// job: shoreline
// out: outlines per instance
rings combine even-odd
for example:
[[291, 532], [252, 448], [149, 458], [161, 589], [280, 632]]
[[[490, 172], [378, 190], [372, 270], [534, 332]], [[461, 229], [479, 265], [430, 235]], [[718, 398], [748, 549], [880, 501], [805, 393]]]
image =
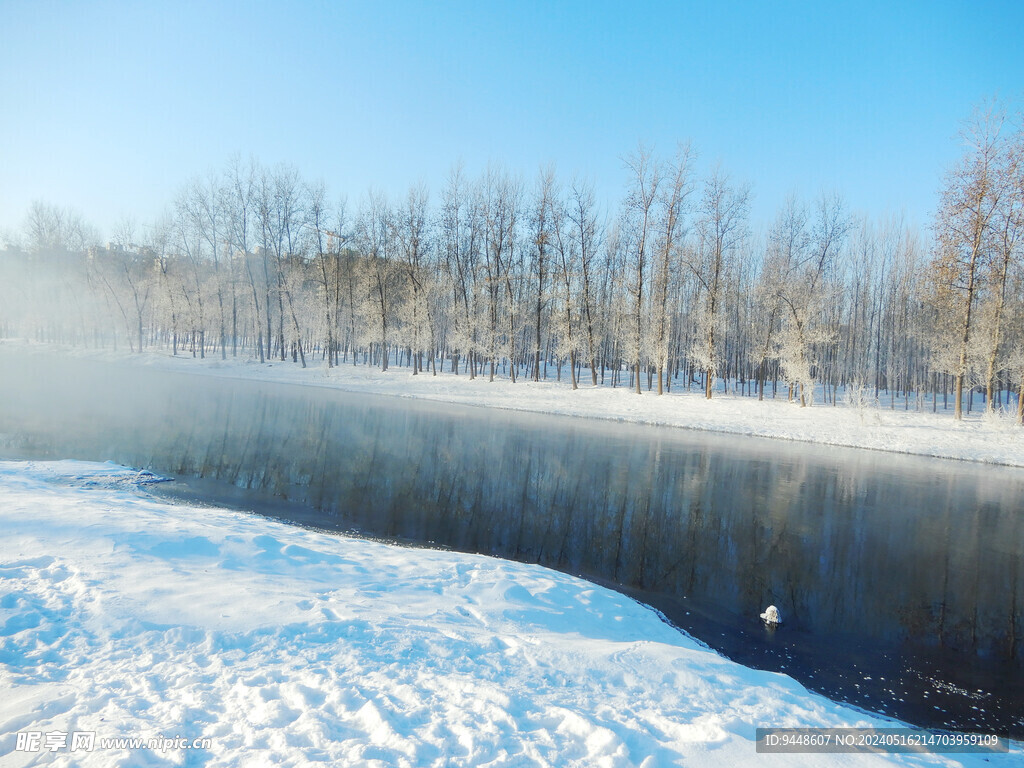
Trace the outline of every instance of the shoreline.
[[568, 382], [520, 380], [513, 384], [506, 376], [491, 382], [483, 375], [471, 380], [466, 374], [424, 372], [415, 376], [409, 368], [391, 368], [386, 372], [364, 365], [343, 364], [330, 369], [322, 362], [303, 369], [296, 363], [275, 361], [262, 364], [250, 359], [197, 358], [160, 351], [132, 353], [3, 340], [0, 347], [19, 348], [31, 354], [63, 353], [73, 357], [224, 378], [313, 386], [348, 392], [385, 395], [490, 408], [782, 440], [1020, 468], [1024, 466], [1024, 430], [1008, 415], [974, 412], [958, 424], [950, 413], [885, 408], [877, 403], [858, 408], [843, 404], [817, 404], [804, 408], [784, 400], [718, 393], [710, 401], [700, 392], [674, 390], [663, 395], [645, 391], [639, 396], [629, 388], [584, 384], [573, 392]]
[[[106, 462], [0, 462], [1, 515], [19, 543], [5, 588], [19, 599], [23, 638], [37, 638], [51, 653], [37, 659], [37, 646], [21, 642], [13, 647], [22, 665], [11, 681], [15, 695], [0, 708], [11, 727], [1, 736], [12, 744], [15, 731], [87, 731], [101, 737], [176, 733], [204, 739], [210, 765], [233, 765], [257, 746], [288, 765], [319, 755], [330, 762], [434, 765], [439, 754], [455, 765], [514, 762], [544, 754], [552, 765], [635, 765], [683, 761], [709, 766], [759, 761], [767, 765], [987, 764], [994, 754], [769, 754], [756, 751], [757, 727], [904, 729], [902, 721], [812, 692], [786, 674], [748, 668], [719, 655], [628, 596], [550, 569], [481, 555], [411, 549], [305, 530], [223, 509], [156, 500], [138, 492], [136, 470]], [[134, 758], [125, 746], [81, 758], [84, 765]], [[57, 627], [68, 627], [87, 641], [69, 644]], [[1009, 740], [1007, 759], [1020, 762], [1020, 743]], [[224, 717], [224, 700], [246, 717]], [[80, 673], [58, 676], [68, 666]]]

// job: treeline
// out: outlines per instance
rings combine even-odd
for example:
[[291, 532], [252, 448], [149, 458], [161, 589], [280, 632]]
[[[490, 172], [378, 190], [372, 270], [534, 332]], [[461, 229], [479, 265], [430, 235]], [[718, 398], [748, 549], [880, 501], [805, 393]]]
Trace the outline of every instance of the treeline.
[[989, 408], [1019, 408], [1024, 384], [1024, 273], [1021, 256], [1024, 200], [1023, 137], [990, 114], [978, 118], [965, 134], [971, 147], [945, 181], [931, 239], [894, 219], [871, 221], [852, 216], [839, 196], [785, 200], [766, 233], [751, 232], [748, 189], [719, 170], [699, 178], [688, 146], [666, 159], [641, 150], [627, 160], [630, 182], [618, 211], [602, 212], [588, 183], [561, 180], [549, 169], [528, 182], [495, 168], [473, 179], [456, 167], [436, 197], [418, 185], [399, 200], [370, 193], [356, 211], [330, 202], [324, 184], [305, 181], [294, 168], [232, 160], [224, 170], [186, 184], [163, 219], [141, 229], [125, 221], [105, 248], [81, 217], [41, 202], [31, 206], [19, 245], [0, 251], [0, 334], [98, 347], [165, 348], [178, 354], [339, 365], [407, 366], [414, 373], [539, 379], [568, 377], [571, 385], [607, 385], [661, 393], [674, 386], [701, 387], [708, 398], [723, 389], [750, 396], [784, 396], [808, 406], [816, 396], [834, 404], [841, 388], [906, 408], [970, 407], [964, 392], [981, 391]]

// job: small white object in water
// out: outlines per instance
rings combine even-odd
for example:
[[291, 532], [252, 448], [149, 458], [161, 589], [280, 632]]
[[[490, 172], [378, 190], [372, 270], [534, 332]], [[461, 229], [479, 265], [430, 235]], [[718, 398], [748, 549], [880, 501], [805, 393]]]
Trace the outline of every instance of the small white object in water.
[[776, 606], [770, 605], [760, 616], [765, 623], [771, 626], [773, 626], [781, 623], [781, 617], [779, 611]]

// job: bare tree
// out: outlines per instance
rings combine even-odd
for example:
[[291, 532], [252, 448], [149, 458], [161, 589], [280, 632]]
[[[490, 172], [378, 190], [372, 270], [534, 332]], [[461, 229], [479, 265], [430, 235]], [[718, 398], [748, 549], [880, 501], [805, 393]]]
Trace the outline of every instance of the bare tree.
[[345, 225], [344, 203], [338, 205], [335, 212], [337, 224], [330, 222], [331, 211], [326, 202], [326, 189], [322, 182], [307, 186], [305, 194], [307, 202], [307, 225], [310, 231], [315, 257], [316, 271], [324, 323], [324, 329], [328, 369], [338, 364], [338, 344], [335, 334], [341, 303], [341, 274], [340, 252], [348, 238], [343, 232]]
[[74, 210], [60, 207], [37, 200], [31, 203], [24, 226], [27, 247], [30, 252], [39, 253], [45, 252], [54, 253], [80, 252], [92, 245], [98, 244], [100, 240], [99, 233]]
[[388, 370], [389, 364], [391, 336], [394, 322], [395, 286], [395, 272], [392, 211], [385, 198], [379, 193], [371, 192], [361, 212], [357, 230], [360, 249], [367, 262], [367, 287], [369, 295], [369, 305], [373, 311], [382, 372]]
[[643, 361], [646, 326], [645, 287], [650, 278], [649, 273], [650, 252], [654, 226], [654, 208], [661, 182], [660, 168], [652, 159], [650, 151], [641, 146], [635, 153], [627, 158], [626, 164], [632, 175], [631, 185], [625, 202], [624, 217], [624, 230], [628, 238], [630, 280], [627, 287], [631, 298], [632, 352], [636, 393], [641, 394], [641, 368]]
[[[516, 293], [515, 289], [517, 252], [516, 242], [521, 193], [518, 182], [505, 173], [492, 168], [486, 176], [484, 217], [486, 229], [485, 267], [487, 271], [490, 322], [489, 347], [490, 381], [494, 380], [495, 370], [499, 350], [508, 356], [511, 381], [516, 382]], [[504, 293], [506, 306], [501, 306], [500, 296]]]
[[668, 375], [669, 346], [673, 331], [671, 327], [672, 317], [669, 300], [672, 280], [680, 272], [680, 253], [686, 233], [685, 217], [687, 212], [687, 201], [693, 189], [692, 170], [693, 152], [689, 144], [679, 146], [674, 161], [665, 168], [669, 175], [659, 197], [659, 215], [658, 230], [655, 248], [657, 259], [655, 270], [653, 306], [656, 330], [654, 342], [657, 359], [657, 390], [659, 395], [663, 394], [665, 380]]
[[549, 167], [541, 172], [538, 177], [532, 209], [530, 213], [530, 236], [532, 243], [532, 257], [533, 275], [535, 282], [533, 380], [540, 381], [540, 370], [543, 322], [543, 313], [547, 299], [547, 282], [549, 271], [549, 251], [551, 244], [556, 190], [554, 170]]
[[749, 193], [746, 187], [733, 188], [725, 174], [717, 169], [706, 182], [700, 205], [700, 215], [697, 222], [698, 243], [694, 258], [687, 261], [703, 290], [704, 306], [699, 316], [700, 336], [692, 353], [705, 374], [705, 397], [711, 400], [713, 384], [719, 365], [716, 343], [716, 333], [721, 324], [721, 314], [725, 280], [731, 258], [746, 235], [746, 223]]
[[460, 351], [465, 353], [470, 379], [476, 378], [476, 349], [478, 334], [476, 318], [477, 278], [480, 250], [483, 242], [482, 219], [477, 194], [468, 189], [460, 167], [456, 166], [450, 174], [442, 204], [441, 225], [445, 267], [453, 294], [453, 305], [458, 308], [453, 319], [453, 333], [452, 372], [458, 373]]
[[833, 343], [828, 325], [819, 322], [822, 309], [826, 305], [825, 282], [834, 267], [841, 247], [852, 225], [842, 200], [838, 195], [823, 195], [819, 201], [813, 226], [807, 248], [801, 252], [791, 254], [785, 278], [780, 284], [777, 294], [786, 317], [779, 346], [782, 366], [791, 385], [791, 398], [798, 392], [802, 408], [813, 400], [814, 370], [813, 350], [816, 344]]
[[[227, 329], [225, 300], [226, 284], [225, 270], [221, 260], [223, 246], [226, 240], [227, 228], [224, 193], [217, 175], [210, 173], [205, 180], [196, 178], [184, 188], [178, 198], [177, 205], [179, 215], [187, 219], [186, 224], [199, 238], [197, 245], [200, 249], [194, 256], [204, 261], [208, 258], [213, 271], [212, 280], [218, 308], [219, 345], [222, 359], [226, 359]], [[205, 254], [202, 253], [202, 243], [205, 243]]]
[[988, 325], [985, 380], [986, 386], [986, 408], [991, 412], [994, 408], [995, 382], [1004, 333], [1005, 316], [1012, 269], [1021, 262], [1021, 244], [1024, 239], [1024, 129], [1020, 129], [1003, 145], [996, 172], [997, 203], [991, 224], [993, 230], [993, 251], [988, 266], [988, 282], [992, 288], [988, 303]]
[[116, 226], [110, 247], [96, 250], [91, 261], [91, 274], [107, 291], [108, 299], [114, 302], [125, 323], [130, 346], [133, 352], [143, 352], [145, 337], [145, 325], [150, 306], [153, 284], [154, 258], [149, 249], [138, 246], [135, 242], [135, 222], [130, 218], [123, 218]]
[[395, 233], [407, 284], [411, 293], [407, 305], [407, 318], [409, 329], [410, 350], [414, 376], [422, 371], [422, 355], [425, 350], [433, 350], [431, 323], [427, 278], [430, 243], [428, 204], [429, 195], [424, 184], [410, 188], [403, 208], [396, 212]]
[[939, 286], [938, 297], [948, 311], [959, 317], [956, 345], [958, 350], [955, 374], [955, 418], [959, 420], [963, 414], [963, 387], [968, 368], [968, 353], [973, 327], [972, 323], [981, 287], [984, 263], [994, 245], [992, 224], [1001, 203], [1001, 187], [998, 176], [1000, 137], [1004, 117], [1000, 111], [991, 108], [977, 111], [962, 133], [969, 150], [947, 174], [934, 227], [936, 236], [936, 251], [932, 267], [932, 277]]
[[802, 263], [810, 243], [806, 211], [794, 196], [790, 196], [783, 206], [769, 232], [757, 290], [758, 301], [761, 311], [757, 347], [759, 400], [763, 400], [767, 364], [779, 347], [777, 335], [783, 308], [781, 299], [793, 265]]
[[573, 390], [578, 389], [577, 366], [579, 312], [576, 308], [579, 291], [578, 287], [581, 262], [580, 243], [575, 237], [563, 203], [554, 192], [556, 200], [551, 209], [550, 225], [554, 236], [555, 251], [557, 255], [557, 270], [559, 278], [559, 314], [562, 320], [558, 324], [559, 347], [563, 353], [568, 354], [571, 386]]
[[593, 386], [597, 386], [598, 382], [596, 364], [598, 346], [597, 341], [596, 310], [595, 259], [601, 244], [601, 240], [595, 212], [593, 187], [576, 181], [572, 187], [566, 215], [572, 227], [572, 236], [578, 249], [580, 270], [582, 280], [581, 295], [583, 322], [587, 344], [587, 353]]
[[269, 338], [269, 286], [267, 292], [268, 303], [261, 306], [256, 274], [253, 269], [253, 260], [250, 255], [250, 250], [253, 246], [253, 229], [256, 216], [256, 188], [257, 167], [252, 159], [245, 166], [237, 156], [229, 161], [226, 174], [226, 189], [228, 238], [235, 252], [235, 258], [241, 259], [245, 267], [253, 302], [253, 319], [257, 353], [261, 363], [265, 362], [263, 323], [263, 314], [267, 315], [267, 326]]

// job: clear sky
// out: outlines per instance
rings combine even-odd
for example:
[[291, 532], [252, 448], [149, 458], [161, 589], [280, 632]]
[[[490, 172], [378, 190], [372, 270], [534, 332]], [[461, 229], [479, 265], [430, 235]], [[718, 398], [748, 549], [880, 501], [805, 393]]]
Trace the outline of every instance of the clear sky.
[[589, 2], [253, 2], [0, 0], [0, 230], [20, 227], [32, 199], [75, 208], [109, 237], [115, 221], [129, 214], [141, 225], [154, 219], [190, 177], [223, 167], [230, 155], [254, 156], [267, 166], [286, 161], [355, 205], [370, 187], [395, 196], [422, 180], [437, 200], [451, 166], [460, 159], [471, 176], [494, 161], [532, 181], [541, 165], [552, 163], [565, 180], [577, 173], [593, 181], [602, 200], [614, 209], [627, 183], [622, 158], [642, 142], [669, 156], [679, 140], [691, 139], [705, 170], [715, 164], [752, 187], [754, 225], [770, 220], [790, 192], [811, 199], [824, 190], [840, 191], [854, 211], [876, 216], [903, 211], [911, 222], [928, 223], [943, 170], [960, 152], [956, 131], [978, 101], [995, 95], [1019, 105], [1024, 91], [1024, 1], [902, 2], [786, 2], [782, 0], [624, 3]]

